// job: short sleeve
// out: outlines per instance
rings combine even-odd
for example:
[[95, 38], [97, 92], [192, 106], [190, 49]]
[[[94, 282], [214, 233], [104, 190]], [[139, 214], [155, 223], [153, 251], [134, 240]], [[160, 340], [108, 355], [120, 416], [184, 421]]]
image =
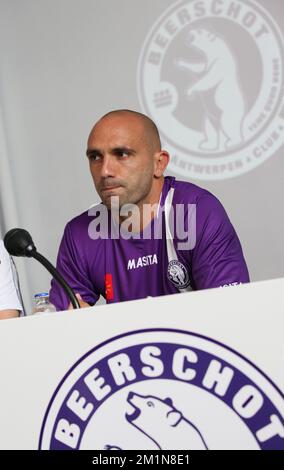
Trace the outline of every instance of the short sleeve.
[[0, 241], [0, 310], [18, 310], [21, 312], [23, 308], [19, 299], [13, 276], [12, 263], [9, 255], [4, 246], [3, 241]]
[[[80, 294], [83, 300], [93, 306], [98, 300], [100, 295], [96, 290], [91, 280], [88, 276], [88, 270], [86, 265], [86, 261], [83, 257], [82, 250], [79, 251], [72, 236], [72, 231], [70, 225], [67, 223], [60, 246], [57, 259], [57, 269], [64, 279], [75, 292]], [[53, 303], [58, 311], [68, 309], [70, 301], [64, 290], [54, 278], [51, 283], [50, 298], [51, 303]]]
[[198, 201], [196, 211], [196, 222], [197, 230], [196, 245], [193, 251], [192, 262], [192, 275], [196, 289], [202, 289], [232, 285], [249, 282], [249, 275], [241, 245], [235, 230], [231, 223], [225, 210], [216, 197], [210, 194], [202, 195]]

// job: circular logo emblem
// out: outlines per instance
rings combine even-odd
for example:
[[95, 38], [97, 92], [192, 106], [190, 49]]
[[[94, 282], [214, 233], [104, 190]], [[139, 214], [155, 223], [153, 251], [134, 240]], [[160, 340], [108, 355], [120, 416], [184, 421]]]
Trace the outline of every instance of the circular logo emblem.
[[167, 271], [168, 278], [176, 287], [180, 289], [184, 289], [189, 286], [190, 282], [188, 272], [184, 265], [180, 262], [176, 260], [173, 260], [169, 262], [168, 267], [168, 273]]
[[170, 169], [181, 175], [198, 179], [224, 179], [245, 173], [259, 165], [272, 155], [282, 146], [284, 139], [283, 74], [283, 39], [276, 23], [264, 8], [253, 0], [237, 0], [233, 2], [219, 2], [212, 0], [187, 0], [175, 3], [157, 20], [144, 43], [139, 60], [137, 83], [141, 109], [158, 124], [163, 142], [171, 154]]
[[79, 360], [66, 375], [55, 392], [48, 407], [42, 426], [39, 449], [137, 449], [284, 449], [284, 397], [274, 384], [252, 363], [229, 348], [208, 338], [189, 332], [164, 329], [153, 329], [128, 333], [112, 339], [96, 347]]

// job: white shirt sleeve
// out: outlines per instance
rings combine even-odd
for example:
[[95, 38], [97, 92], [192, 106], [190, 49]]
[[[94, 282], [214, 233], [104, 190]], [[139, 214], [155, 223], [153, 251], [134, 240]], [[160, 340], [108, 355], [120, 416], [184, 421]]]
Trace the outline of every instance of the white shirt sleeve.
[[5, 248], [2, 240], [0, 240], [0, 310], [14, 309], [21, 311], [22, 307], [18, 297], [16, 287], [14, 281], [11, 260], [9, 255]]

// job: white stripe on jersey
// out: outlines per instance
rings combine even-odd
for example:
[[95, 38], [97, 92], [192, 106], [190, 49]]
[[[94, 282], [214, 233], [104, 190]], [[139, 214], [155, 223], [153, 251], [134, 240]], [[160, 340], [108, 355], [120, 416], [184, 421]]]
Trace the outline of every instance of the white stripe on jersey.
[[[175, 260], [179, 261], [178, 258], [175, 248], [172, 235], [170, 228], [170, 210], [171, 210], [174, 193], [174, 188], [171, 188], [168, 193], [165, 200], [165, 216], [166, 238], [166, 244], [167, 248], [168, 262]], [[193, 290], [190, 284], [188, 287], [182, 289], [177, 287], [180, 292], [188, 292]]]

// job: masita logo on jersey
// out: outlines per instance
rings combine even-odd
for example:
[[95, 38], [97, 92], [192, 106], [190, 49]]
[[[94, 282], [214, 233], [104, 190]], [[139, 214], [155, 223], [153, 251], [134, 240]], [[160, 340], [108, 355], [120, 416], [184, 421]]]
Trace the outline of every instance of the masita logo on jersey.
[[136, 258], [138, 259], [132, 258], [134, 259], [129, 259], [127, 265], [127, 270], [137, 269], [138, 268], [147, 266], [155, 264], [158, 264], [158, 259], [156, 254], [151, 254], [153, 255], [147, 255], [140, 257]]
[[90, 449], [95, 450], [114, 449], [284, 449], [284, 397], [270, 379], [248, 360], [229, 348], [211, 339], [189, 332], [165, 329], [150, 329], [127, 333], [109, 340], [96, 347], [85, 355], [70, 369], [57, 388], [48, 406], [42, 425], [39, 444], [39, 449]]
[[[144, 112], [153, 118], [158, 125], [164, 143], [171, 154], [170, 169], [180, 175], [200, 179], [222, 179], [242, 174], [256, 167], [272, 155], [282, 146], [284, 139], [283, 91], [283, 39], [275, 18], [255, 0], [182, 0], [171, 5], [154, 24], [144, 43], [139, 60], [137, 82], [140, 103]], [[273, 4], [267, 2], [272, 14]]]

